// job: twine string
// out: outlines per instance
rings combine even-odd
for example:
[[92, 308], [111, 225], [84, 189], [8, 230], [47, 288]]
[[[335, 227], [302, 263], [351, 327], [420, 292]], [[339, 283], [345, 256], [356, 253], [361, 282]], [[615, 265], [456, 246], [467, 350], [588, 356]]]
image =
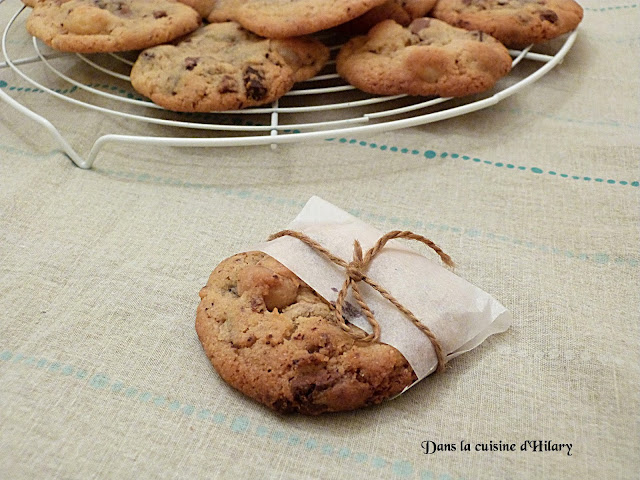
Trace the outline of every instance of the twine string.
[[[368, 305], [363, 298], [358, 285], [362, 281], [368, 284], [406, 316], [418, 328], [425, 334], [434, 348], [438, 364], [437, 369], [438, 373], [444, 370], [446, 358], [441, 346], [434, 333], [383, 287], [365, 274], [373, 260], [391, 239], [406, 239], [419, 241], [434, 251], [447, 266], [454, 267], [453, 260], [433, 242], [427, 238], [409, 231], [391, 231], [382, 236], [364, 255], [359, 240], [354, 240], [354, 249], [352, 262], [348, 262], [336, 256], [316, 241], [305, 234], [294, 230], [284, 230], [269, 236], [268, 241], [285, 236], [291, 236], [301, 241], [335, 264], [345, 269], [346, 277], [338, 294], [335, 307], [336, 319], [342, 330], [363, 341], [374, 342], [379, 340], [381, 332], [380, 326]], [[372, 333], [363, 336], [348, 325], [343, 312], [346, 304], [346, 297], [350, 288], [353, 293], [354, 297], [372, 328]]]

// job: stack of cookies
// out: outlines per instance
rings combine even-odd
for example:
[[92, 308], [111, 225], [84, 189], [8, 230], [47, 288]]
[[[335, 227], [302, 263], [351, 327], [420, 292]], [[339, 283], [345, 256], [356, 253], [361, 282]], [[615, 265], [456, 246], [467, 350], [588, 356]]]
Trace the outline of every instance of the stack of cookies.
[[33, 9], [27, 21], [27, 31], [55, 49], [68, 52], [92, 53], [136, 50], [140, 52], [131, 72], [131, 82], [136, 91], [168, 110], [187, 112], [224, 111], [272, 103], [292, 89], [295, 83], [310, 79], [320, 72], [329, 59], [329, 49], [313, 35], [319, 33], [347, 37], [336, 58], [336, 71], [343, 79], [360, 90], [376, 95], [463, 96], [488, 90], [512, 69], [508, 48], [544, 42], [576, 29], [582, 18], [582, 8], [573, 0], [22, 0]]

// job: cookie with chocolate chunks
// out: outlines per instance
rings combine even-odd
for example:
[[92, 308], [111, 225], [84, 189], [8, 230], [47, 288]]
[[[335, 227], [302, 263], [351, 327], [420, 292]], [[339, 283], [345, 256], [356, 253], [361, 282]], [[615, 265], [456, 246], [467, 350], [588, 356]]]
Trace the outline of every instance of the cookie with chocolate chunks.
[[479, 30], [491, 35], [509, 47], [519, 48], [532, 44], [544, 42], [576, 29], [583, 17], [583, 8], [573, 0], [438, 0], [430, 15], [452, 25], [470, 30]]
[[201, 24], [201, 17], [194, 9], [175, 0], [41, 0], [33, 3], [33, 7], [26, 25], [28, 32], [56, 50], [83, 53], [113, 52], [142, 49], [168, 42], [196, 30]]
[[220, 111], [262, 105], [275, 101], [291, 89], [295, 82], [303, 81], [312, 77], [324, 66], [329, 56], [328, 49], [317, 40], [306, 38], [281, 39], [277, 40], [259, 37], [245, 30], [234, 21], [207, 25], [173, 45], [162, 45], [148, 49], [142, 52], [133, 66], [130, 75], [132, 86], [140, 93], [166, 109], [184, 112], [199, 112]]
[[430, 18], [415, 19], [409, 26], [404, 27], [391, 20], [383, 21], [370, 30], [367, 36], [354, 37], [341, 48], [336, 61], [337, 72], [349, 83], [366, 92], [379, 95], [389, 95], [404, 94], [426, 96], [438, 95], [445, 97], [469, 95], [489, 89], [502, 77], [510, 71], [512, 62], [509, 52], [500, 42], [488, 35], [478, 31], [472, 32], [451, 26], [441, 21]]
[[342, 330], [335, 318], [333, 308], [294, 274], [271, 257], [259, 252], [249, 252], [236, 255], [223, 261], [211, 274], [206, 286], [199, 292], [201, 300], [197, 310], [196, 330], [205, 352], [218, 374], [229, 384], [246, 395], [274, 410], [284, 413], [297, 412], [311, 415], [355, 409], [378, 403], [399, 393], [417, 379], [406, 358], [393, 347], [380, 343], [363, 342]]

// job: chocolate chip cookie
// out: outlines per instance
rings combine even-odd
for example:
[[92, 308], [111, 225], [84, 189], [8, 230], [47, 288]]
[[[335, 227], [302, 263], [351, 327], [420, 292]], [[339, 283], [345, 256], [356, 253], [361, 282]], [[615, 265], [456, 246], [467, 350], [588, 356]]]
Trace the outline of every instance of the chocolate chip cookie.
[[576, 28], [583, 18], [583, 8], [573, 0], [438, 0], [430, 15], [453, 25], [470, 30], [479, 30], [491, 35], [509, 47], [519, 48], [531, 44], [540, 43], [555, 38]]
[[213, 9], [214, 7], [220, 0], [178, 0], [179, 2], [189, 6], [195, 10], [200, 14], [202, 18], [207, 18], [207, 17]]
[[436, 3], [436, 0], [388, 0], [380, 6], [375, 7], [359, 17], [345, 24], [341, 30], [356, 33], [365, 33], [376, 24], [387, 19], [391, 19], [404, 26], [408, 25], [412, 20], [426, 16]]
[[219, 5], [215, 6], [208, 18], [209, 21], [234, 20], [247, 29], [259, 35], [270, 38], [283, 38], [310, 34], [333, 27], [346, 22], [363, 14], [369, 10], [385, 2], [387, 0], [219, 0]]
[[342, 330], [335, 320], [333, 308], [295, 275], [271, 257], [259, 252], [237, 254], [225, 260], [215, 268], [206, 285], [200, 292], [201, 301], [197, 309], [196, 330], [203, 347], [214, 368], [225, 381], [243, 393], [274, 410], [285, 413], [292, 412], [314, 415], [323, 413], [351, 410], [378, 403], [397, 394], [417, 379], [414, 372], [404, 357], [394, 348], [384, 344], [359, 341]]
[[229, 110], [261, 105], [275, 101], [291, 89], [295, 82], [302, 81], [312, 77], [323, 67], [329, 56], [328, 49], [317, 40], [305, 38], [279, 39], [266, 39], [250, 33], [234, 22], [208, 24], [174, 45], [162, 45], [143, 51], [132, 68], [130, 77], [133, 87], [140, 93], [166, 109], [185, 112], [203, 112]]
[[42, 0], [33, 4], [33, 9], [27, 21], [26, 27], [30, 34], [37, 37], [56, 50], [83, 53], [112, 52], [141, 49], [167, 42], [193, 31], [201, 25], [201, 17], [195, 10], [175, 0]]
[[[206, 18], [208, 22], [215, 23], [233, 21], [236, 17], [235, 13], [245, 0], [214, 0], [213, 5]], [[192, 2], [196, 0], [188, 0]]]
[[491, 36], [479, 31], [472, 32], [454, 27], [433, 18], [421, 18], [413, 21], [408, 27], [404, 27], [389, 19], [377, 25], [365, 36], [354, 37], [341, 48], [336, 61], [337, 72], [347, 81], [363, 91], [380, 95], [405, 94], [427, 96], [437, 95], [447, 97], [468, 95], [489, 89], [502, 77], [510, 71], [512, 60], [506, 48]]

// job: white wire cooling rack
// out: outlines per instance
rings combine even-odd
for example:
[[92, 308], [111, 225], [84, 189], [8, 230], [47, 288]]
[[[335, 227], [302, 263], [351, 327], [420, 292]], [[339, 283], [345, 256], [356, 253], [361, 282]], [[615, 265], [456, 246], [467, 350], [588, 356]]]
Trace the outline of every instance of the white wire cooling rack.
[[[572, 46], [577, 35], [575, 31], [556, 42], [544, 46], [542, 52], [534, 52], [531, 46], [520, 51], [512, 50], [513, 66], [511, 73], [486, 94], [460, 98], [429, 98], [402, 96], [381, 97], [368, 95], [348, 85], [336, 73], [333, 61], [312, 80], [296, 85], [294, 89], [279, 100], [268, 106], [235, 111], [203, 114], [182, 114], [166, 111], [138, 95], [131, 87], [128, 75], [136, 53], [86, 55], [55, 52], [31, 37], [34, 53], [13, 59], [7, 45], [29, 37], [23, 26], [16, 25], [21, 15], [27, 16], [29, 10], [21, 6], [10, 19], [2, 35], [2, 51], [5, 61], [0, 63], [0, 71], [8, 67], [33, 86], [32, 91], [46, 92], [58, 100], [129, 120], [171, 128], [172, 136], [111, 133], [98, 137], [85, 157], [79, 155], [53, 123], [18, 101], [0, 88], [0, 98], [47, 129], [74, 163], [81, 168], [91, 168], [100, 150], [109, 142], [161, 146], [210, 147], [272, 145], [367, 133], [368, 134], [432, 123], [489, 107], [536, 81], [560, 63]], [[24, 67], [36, 63], [45, 74], [25, 73]], [[50, 84], [53, 77], [56, 86], [64, 83], [69, 88], [56, 88]], [[341, 46], [337, 44], [331, 47], [334, 54]], [[322, 39], [329, 44], [336, 40], [327, 37]]]

